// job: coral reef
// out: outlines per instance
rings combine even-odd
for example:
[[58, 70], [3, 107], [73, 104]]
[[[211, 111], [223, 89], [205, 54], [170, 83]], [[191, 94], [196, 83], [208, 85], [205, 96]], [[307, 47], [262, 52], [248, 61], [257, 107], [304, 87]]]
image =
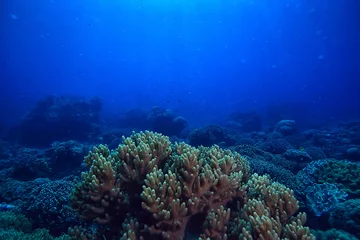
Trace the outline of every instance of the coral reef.
[[296, 126], [296, 122], [293, 120], [280, 120], [275, 126], [274, 131], [280, 133], [285, 136], [288, 136], [294, 134], [297, 130]]
[[82, 163], [83, 157], [89, 149], [89, 148], [82, 144], [75, 141], [72, 140], [64, 142], [56, 142], [52, 143], [51, 148], [46, 150], [46, 155], [49, 159], [48, 161], [51, 168], [53, 174], [53, 178], [55, 177], [60, 178], [77, 169]]
[[166, 135], [173, 136], [173, 135], [180, 136], [182, 131], [188, 126], [188, 123], [186, 119], [180, 116], [176, 116], [170, 109], [166, 109], [156, 106], [151, 109], [151, 110], [147, 117], [147, 121], [148, 121], [152, 130]]
[[[336, 178], [325, 178], [328, 180], [324, 182], [323, 174], [330, 176], [333, 176], [333, 173], [339, 171], [339, 169], [333, 169], [329, 168], [329, 164], [332, 165], [335, 161], [331, 159], [323, 159], [321, 160], [313, 161], [308, 164], [303, 170], [298, 172], [297, 175], [298, 182], [301, 183], [296, 190], [299, 195], [306, 200], [306, 206], [315, 216], [319, 217], [330, 211], [340, 203], [344, 201], [349, 197], [351, 197], [350, 192], [346, 190], [341, 183], [343, 183]], [[340, 177], [346, 179], [351, 179], [355, 176], [349, 175], [345, 176]], [[341, 160], [337, 163], [341, 164]], [[345, 169], [340, 171], [346, 171]]]
[[282, 154], [286, 152], [288, 150], [293, 148], [286, 140], [279, 138], [274, 138], [276, 139], [269, 138], [268, 140], [261, 143], [259, 147], [260, 147], [260, 149], [264, 150], [264, 151], [276, 154]]
[[10, 211], [0, 212], [0, 239], [12, 240], [16, 240], [20, 239], [25, 240], [38, 240], [42, 239], [51, 240], [70, 240], [69, 236], [64, 234], [58, 237], [54, 237], [50, 234], [48, 230], [44, 228], [34, 230], [31, 223], [24, 215], [15, 213]]
[[[150, 130], [154, 131], [170, 136], [182, 137], [184, 131], [188, 126], [188, 121], [183, 117], [178, 115], [170, 109], [163, 108], [158, 106], [154, 106], [151, 110], [131, 109], [121, 114], [119, 121], [117, 121], [115, 125], [124, 133], [130, 133], [134, 130], [138, 131], [145, 130]], [[111, 129], [112, 131], [115, 129]]]
[[262, 126], [263, 124], [261, 115], [253, 111], [251, 112], [235, 112], [229, 115], [228, 120], [226, 123], [226, 126], [240, 131], [243, 132], [251, 132], [260, 131], [262, 130]]
[[[5, 182], [0, 182], [0, 202], [4, 202], [1, 206], [13, 206], [8, 208], [1, 207], [0, 210], [3, 209], [7, 210], [9, 209], [20, 212], [29, 218], [35, 228], [40, 227], [47, 228], [52, 235], [59, 236], [61, 233], [66, 232], [69, 227], [77, 224], [76, 214], [69, 206], [69, 200], [68, 198], [74, 187], [73, 179], [69, 180], [65, 179], [53, 181], [49, 179], [41, 179], [39, 178], [32, 181], [23, 182], [8, 178]], [[6, 202], [12, 205], [5, 204]]]
[[245, 185], [246, 191], [245, 198], [242, 199], [242, 203], [238, 204], [238, 210], [233, 215], [230, 225], [230, 236], [234, 236], [237, 239], [295, 239], [315, 239], [308, 227], [303, 227], [306, 220], [306, 213], [300, 213], [294, 216], [298, 209], [298, 202], [294, 196], [293, 191], [281, 184], [271, 181], [269, 177], [253, 174], [251, 178]]
[[69, 227], [75, 225], [77, 222], [75, 213], [68, 205], [68, 197], [74, 186], [73, 181], [60, 180], [55, 181], [49, 181], [33, 188], [33, 190], [29, 193], [29, 197], [22, 200], [21, 211], [34, 222], [34, 227], [47, 228], [53, 236], [58, 236], [62, 234], [60, 233], [66, 232]]
[[9, 160], [9, 166], [5, 166], [3, 168], [10, 167], [8, 175], [13, 178], [22, 181], [27, 181], [49, 176], [51, 172], [51, 169], [44, 155], [43, 151], [35, 149], [27, 148], [21, 148], [17, 150]]
[[[304, 120], [313, 121], [308, 116], [280, 115], [269, 122], [257, 113], [237, 113], [212, 125], [202, 126], [190, 133], [193, 126], [188, 127], [187, 122], [174, 111], [158, 107], [148, 110], [134, 109], [122, 114], [121, 120], [117, 114], [102, 115], [100, 121], [101, 100], [50, 96], [42, 100], [7, 134], [0, 128], [0, 146], [0, 239], [67, 239], [66, 232], [74, 239], [114, 240], [127, 239], [313, 239], [308, 228], [304, 226], [305, 218], [318, 239], [360, 239], [359, 205], [360, 165], [360, 121], [334, 122], [327, 126], [314, 124], [304, 126]], [[121, 136], [145, 129], [153, 130], [171, 137], [151, 132], [134, 133], [128, 139]], [[297, 211], [306, 211], [307, 217]], [[190, 143], [174, 143], [183, 140]], [[80, 171], [85, 171], [80, 179]]]
[[325, 159], [326, 157], [326, 156], [324, 152], [321, 148], [313, 147], [314, 146], [309, 146], [305, 148], [304, 147], [304, 151], [309, 155], [312, 160], [316, 160]]
[[144, 120], [147, 119], [149, 112], [141, 109], [131, 109], [123, 113], [118, 121], [119, 127], [126, 128], [143, 130], [141, 129], [147, 129], [152, 125], [147, 121]]
[[332, 227], [336, 227], [336, 228], [344, 230], [355, 235], [359, 238], [360, 238], [360, 199], [352, 199], [341, 203], [337, 205], [331, 213], [330, 215], [329, 222]]
[[292, 159], [293, 161], [300, 162], [310, 162], [311, 160], [311, 158], [307, 152], [300, 150], [293, 149], [289, 149], [284, 153], [284, 157], [287, 159]]
[[232, 136], [226, 128], [216, 125], [210, 125], [194, 130], [189, 134], [188, 138], [190, 145], [195, 146], [205, 146], [209, 147], [215, 144], [228, 146], [234, 145], [236, 143], [236, 139]]
[[85, 100], [81, 98], [62, 97], [58, 97], [51, 95], [39, 101], [35, 107], [25, 115], [21, 122], [9, 132], [9, 138], [17, 141], [29, 146], [34, 146], [41, 147], [50, 145], [54, 141], [79, 140], [87, 140], [91, 134], [95, 134], [98, 130], [96, 125], [100, 123], [100, 112], [102, 108], [102, 100], [95, 97], [89, 100]]
[[332, 183], [337, 185], [341, 189], [347, 193], [352, 197], [359, 198], [360, 196], [360, 191], [359, 187], [360, 183], [360, 165], [358, 164], [346, 161], [330, 160], [318, 167], [314, 175], [316, 179], [317, 179], [319, 183]]
[[335, 184], [324, 183], [322, 184], [315, 184], [306, 188], [306, 192], [307, 206], [313, 211], [316, 216], [320, 216], [325, 213], [328, 212], [336, 206], [339, 202], [346, 200], [348, 194], [338, 188]]
[[[123, 137], [123, 142], [112, 152], [104, 145], [96, 146], [83, 160], [90, 168], [88, 172], [83, 172], [81, 182], [77, 183], [70, 199], [71, 205], [85, 223], [95, 223], [99, 225], [95, 230], [87, 225], [73, 228], [68, 232], [75, 238], [92, 239], [119, 237], [123, 239], [183, 239], [187, 232], [188, 222], [194, 223], [191, 218], [200, 218], [203, 230], [199, 237], [203, 239], [226, 239], [228, 235], [244, 239], [274, 239], [274, 237], [284, 239], [314, 239], [307, 228], [303, 226], [307, 216], [303, 213], [294, 216], [299, 207], [292, 191], [279, 183], [273, 182], [266, 176], [250, 175], [249, 163], [239, 154], [216, 146], [195, 148], [184, 143], [171, 144], [169, 138], [160, 134], [146, 131], [147, 132], [134, 133], [128, 138]], [[227, 222], [233, 219], [241, 224], [227, 229]], [[235, 217], [231, 217], [232, 209]], [[236, 208], [230, 206], [235, 204]]]
[[331, 230], [323, 231], [319, 230], [315, 231], [312, 231], [315, 236], [317, 240], [327, 240], [331, 239], [342, 240], [358, 240], [358, 238], [351, 234], [340, 230], [334, 229], [329, 229]]

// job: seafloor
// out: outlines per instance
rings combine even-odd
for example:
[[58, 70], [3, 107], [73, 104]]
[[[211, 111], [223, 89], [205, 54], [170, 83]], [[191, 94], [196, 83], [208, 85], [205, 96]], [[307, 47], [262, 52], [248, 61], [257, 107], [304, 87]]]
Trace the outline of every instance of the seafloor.
[[9, 128], [1, 128], [0, 134], [0, 239], [199, 239], [316, 239], [359, 239], [360, 232], [360, 121], [352, 120], [319, 125], [306, 123], [277, 112], [265, 121], [261, 114], [254, 112], [232, 114], [222, 123], [193, 128], [187, 120], [169, 110], [158, 107], [148, 110], [134, 109], [110, 119], [101, 115], [102, 100], [98, 98], [87, 99], [50, 96], [41, 100], [20, 121]]

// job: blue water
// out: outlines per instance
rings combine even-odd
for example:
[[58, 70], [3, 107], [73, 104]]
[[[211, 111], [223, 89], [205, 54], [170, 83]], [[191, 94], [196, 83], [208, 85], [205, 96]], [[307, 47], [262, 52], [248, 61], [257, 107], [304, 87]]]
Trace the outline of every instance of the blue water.
[[214, 1], [161, 1], [157, 0], [141, 1], [22, 1], [3, 1], [1, 13], [1, 103], [1, 112], [7, 112], [7, 118], [19, 117], [40, 98], [47, 94], [62, 95], [71, 94], [87, 96], [95, 95], [104, 99], [107, 114], [136, 107], [147, 108], [155, 105], [175, 109], [194, 124], [213, 122], [233, 111], [240, 110], [265, 110], [269, 105], [282, 103], [300, 105], [312, 112], [311, 118], [325, 120], [359, 115], [358, 83], [360, 67], [360, 41], [358, 17], [359, 4], [356, 0], [334, 1]]
[[[328, 126], [322, 133], [321, 142], [311, 146], [320, 147], [328, 159], [335, 158], [342, 161], [360, 162], [360, 122], [360, 11], [360, 1], [356, 0], [277, 0], [101, 0], [1, 0], [0, 8], [0, 170], [7, 169], [15, 159], [20, 159], [18, 149], [33, 147], [55, 149], [54, 144], [58, 141], [76, 140], [88, 145], [99, 144], [111, 127], [122, 128], [118, 121], [130, 110], [149, 112], [155, 106], [172, 111], [174, 118], [181, 116], [188, 124], [171, 136], [191, 143], [190, 131], [217, 123], [229, 129], [229, 115], [236, 113], [248, 113], [260, 116], [262, 129], [253, 130], [255, 142], [275, 129], [277, 121], [290, 119], [296, 121], [298, 132]], [[49, 132], [35, 124], [33, 129], [41, 129], [32, 142], [28, 131], [25, 135], [20, 130], [12, 131], [37, 104], [48, 96], [58, 99], [64, 96], [88, 99], [95, 97], [102, 99], [102, 107], [99, 119], [94, 120], [101, 130], [90, 137], [66, 138], [61, 130], [53, 136], [36, 141]], [[290, 138], [283, 138], [298, 151], [310, 146]], [[314, 221], [310, 220], [311, 229], [329, 230], [329, 226], [318, 227], [314, 222], [322, 220], [314, 217]], [[39, 178], [51, 178], [51, 175], [34, 174], [25, 181], [34, 181]], [[0, 203], [17, 208], [16, 203], [0, 196]], [[215, 143], [229, 147], [238, 144], [227, 139]], [[150, 121], [137, 115], [130, 121]], [[154, 122], [143, 125], [135, 130], [143, 130]], [[84, 113], [79, 113], [80, 124], [85, 118]], [[65, 169], [79, 168], [79, 162]], [[11, 146], [11, 150], [2, 150], [2, 146]], [[81, 160], [88, 151], [79, 153]], [[0, 174], [9, 177], [7, 170]], [[352, 122], [344, 127], [343, 122]], [[64, 173], [57, 180], [68, 175]]]

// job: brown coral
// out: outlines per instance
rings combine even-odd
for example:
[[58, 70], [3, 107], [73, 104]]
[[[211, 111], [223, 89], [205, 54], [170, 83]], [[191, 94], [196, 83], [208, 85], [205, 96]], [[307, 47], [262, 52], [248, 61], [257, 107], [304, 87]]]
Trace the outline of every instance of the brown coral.
[[306, 213], [299, 213], [296, 217], [292, 217], [298, 209], [298, 202], [294, 196], [294, 192], [283, 185], [272, 181], [266, 176], [259, 176], [255, 173], [246, 185], [247, 191], [243, 206], [241, 206], [233, 217], [233, 222], [238, 224], [233, 224], [230, 231], [232, 236], [234, 236], [239, 239], [246, 239], [250, 240], [255, 239], [267, 240], [278, 239], [286, 239], [295, 240], [299, 239], [310, 240], [315, 239], [308, 228], [304, 226], [306, 219]]
[[[85, 157], [84, 162], [90, 167], [89, 172], [82, 172], [82, 181], [77, 184], [71, 198], [72, 207], [78, 212], [81, 219], [92, 220], [100, 224], [108, 224], [115, 233], [118, 229], [118, 222], [122, 222], [131, 207], [131, 201], [133, 196], [136, 192], [137, 188], [141, 190], [141, 186], [146, 175], [151, 171], [153, 167], [159, 164], [169, 156], [171, 152], [170, 143], [168, 137], [149, 132], [134, 133], [130, 138], [123, 138], [123, 144], [120, 144], [116, 150], [110, 151], [107, 146], [101, 145], [95, 148]], [[128, 194], [134, 189], [134, 194]]]
[[248, 180], [249, 172], [249, 167], [246, 161], [239, 155], [229, 151], [225, 151], [218, 147], [196, 149], [184, 143], [174, 145], [175, 149], [176, 155], [169, 159], [165, 168], [167, 173], [154, 169], [153, 173], [148, 174], [142, 196], [143, 201], [142, 205], [144, 210], [150, 212], [156, 221], [154, 224], [148, 227], [149, 231], [154, 234], [161, 234], [162, 237], [168, 239], [182, 239], [185, 233], [185, 228], [190, 217], [196, 214], [201, 213], [207, 214], [211, 210], [217, 211], [221, 207], [228, 203], [232, 198], [240, 196], [243, 194], [242, 184]]
[[[270, 239], [275, 236], [292, 238], [296, 236], [310, 236], [303, 224], [305, 218], [302, 214], [295, 218], [291, 217], [297, 210], [298, 206], [291, 190], [273, 182], [268, 178], [255, 175], [250, 178], [250, 170], [248, 162], [237, 153], [222, 149], [218, 146], [194, 148], [184, 143], [171, 145], [168, 137], [155, 133], [147, 132], [134, 133], [128, 138], [123, 137], [123, 143], [119, 145], [117, 149], [111, 151], [104, 145], [97, 146], [87, 156], [84, 161], [90, 168], [88, 172], [82, 173], [82, 181], [77, 184], [71, 198], [72, 207], [77, 211], [82, 219], [100, 224], [97, 234], [109, 239], [115, 237], [122, 239], [146, 239], [150, 237], [157, 239], [183, 239], [186, 227], [192, 216], [202, 214], [204, 219], [202, 239], [226, 239], [228, 232], [232, 234], [237, 231], [237, 237], [248, 239]], [[230, 209], [225, 207], [229, 203], [235, 201], [239, 203], [240, 209], [236, 218], [231, 218], [230, 221], [238, 222], [241, 229], [234, 230], [234, 226], [227, 232], [227, 226], [230, 216]]]

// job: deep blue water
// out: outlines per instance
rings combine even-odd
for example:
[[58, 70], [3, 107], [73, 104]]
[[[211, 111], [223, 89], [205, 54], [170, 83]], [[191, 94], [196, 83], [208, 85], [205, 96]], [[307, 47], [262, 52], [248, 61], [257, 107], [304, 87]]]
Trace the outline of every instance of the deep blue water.
[[293, 105], [299, 116], [305, 108], [307, 117], [314, 121], [325, 121], [359, 115], [360, 98], [359, 94], [360, 50], [359, 16], [360, 4], [357, 0], [331, 1], [327, 0], [311, 1], [282, 0], [278, 1], [174, 1], [154, 0], [70, 1], [42, 0], [38, 1], [6, 0], [1, 2], [1, 46], [1, 83], [0, 94], [2, 121], [14, 121], [46, 94], [67, 95], [98, 96], [104, 99], [105, 114], [113, 114], [136, 107], [149, 108], [155, 105], [174, 109], [195, 125], [219, 121], [230, 112], [253, 110], [265, 112], [269, 105], [280, 104]]
[[[172, 141], [182, 140], [195, 147], [218, 145], [243, 155], [250, 164], [253, 173], [268, 174], [277, 181], [293, 189], [303, 211], [308, 214], [308, 226], [313, 230], [328, 230], [335, 227], [337, 232], [318, 232], [316, 236], [328, 236], [320, 239], [334, 239], [345, 232], [355, 235], [351, 239], [360, 238], [360, 109], [360, 0], [176, 0], [1, 0], [0, 7], [0, 239], [11, 239], [2, 234], [9, 230], [2, 220], [9, 212], [25, 214], [33, 223], [34, 228], [47, 228], [54, 237], [66, 232], [68, 227], [81, 226], [75, 213], [69, 206], [91, 223], [98, 215], [106, 226], [105, 215], [114, 213], [112, 204], [104, 213], [98, 203], [108, 205], [109, 193], [105, 191], [99, 199], [85, 186], [78, 200], [69, 199], [70, 193], [74, 191], [73, 179], [79, 179], [80, 172], [89, 170], [82, 163], [84, 157], [95, 145], [104, 143], [115, 149], [121, 141], [121, 134], [129, 136], [132, 130], [152, 130], [168, 135]], [[134, 190], [121, 174], [121, 166], [116, 169], [116, 181], [131, 198], [128, 209], [110, 219], [124, 222], [132, 214], [140, 221], [142, 234], [148, 230], [145, 224], [155, 225], [157, 219], [141, 208], [144, 179], [151, 170], [141, 175]], [[184, 232], [185, 239], [198, 238], [207, 209], [214, 209], [209, 205], [193, 217]], [[93, 227], [108, 239], [121, 236], [123, 230], [103, 228], [101, 224]], [[167, 163], [179, 159], [174, 150], [158, 167], [164, 170]], [[183, 181], [180, 163], [171, 165], [179, 183]], [[223, 204], [239, 213], [245, 209], [235, 209], [236, 201], [232, 198]], [[80, 201], [92, 211], [87, 211], [75, 205]], [[17, 228], [17, 234], [31, 233]], [[181, 195], [181, 202], [189, 197]], [[232, 216], [230, 223], [238, 223]]]

